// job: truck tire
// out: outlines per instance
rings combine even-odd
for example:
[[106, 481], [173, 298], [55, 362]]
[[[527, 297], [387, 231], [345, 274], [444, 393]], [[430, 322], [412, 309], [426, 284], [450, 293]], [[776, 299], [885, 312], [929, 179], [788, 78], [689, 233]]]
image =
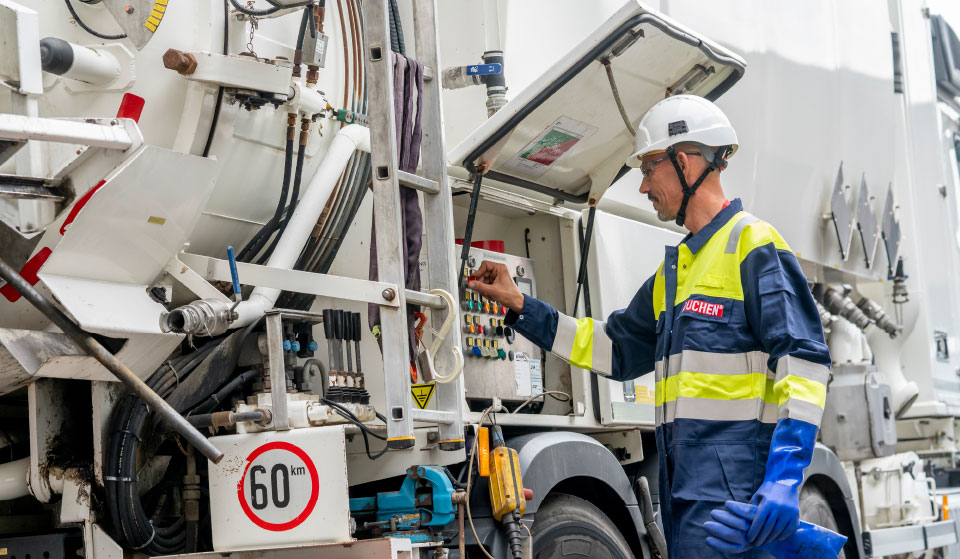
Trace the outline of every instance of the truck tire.
[[[811, 484], [806, 484], [802, 489], [799, 497], [800, 519], [804, 521], [810, 522], [839, 533], [838, 525], [835, 519], [828, 501], [821, 490], [817, 487]], [[845, 559], [845, 555], [843, 551], [838, 554], [838, 559]]]
[[533, 555], [535, 559], [632, 559], [634, 556], [629, 545], [614, 524], [601, 510], [591, 503], [575, 496], [563, 494], [556, 494], [547, 497], [537, 513], [532, 531], [533, 541]]

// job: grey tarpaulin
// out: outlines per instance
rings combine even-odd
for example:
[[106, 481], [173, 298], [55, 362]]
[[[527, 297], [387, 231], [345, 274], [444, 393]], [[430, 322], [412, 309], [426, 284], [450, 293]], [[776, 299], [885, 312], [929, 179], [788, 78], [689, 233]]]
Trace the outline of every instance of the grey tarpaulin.
[[[421, 119], [423, 80], [423, 65], [418, 61], [395, 52], [391, 55], [394, 62], [394, 95], [399, 167], [402, 171], [415, 173], [419, 162], [422, 132]], [[407, 187], [399, 186], [399, 199], [402, 207], [403, 251], [406, 266], [404, 272], [406, 288], [419, 291], [421, 286], [419, 259], [422, 242], [422, 215], [417, 191]], [[379, 280], [378, 270], [375, 221], [371, 233], [369, 280]], [[415, 320], [413, 313], [419, 308], [408, 304], [408, 329], [411, 360], [416, 356]], [[372, 304], [368, 306], [368, 320], [371, 330], [377, 331], [380, 324], [380, 307]]]

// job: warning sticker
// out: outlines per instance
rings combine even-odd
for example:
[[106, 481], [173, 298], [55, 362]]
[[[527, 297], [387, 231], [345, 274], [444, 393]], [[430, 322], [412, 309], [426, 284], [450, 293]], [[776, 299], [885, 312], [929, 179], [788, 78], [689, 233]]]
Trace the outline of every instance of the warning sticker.
[[426, 384], [411, 384], [411, 394], [414, 401], [418, 408], [425, 409], [429, 403], [432, 396], [435, 390], [436, 384], [434, 383], [430, 383]]
[[531, 142], [524, 147], [518, 154], [504, 164], [503, 169], [533, 178], [542, 176], [556, 162], [579, 142], [590, 137], [597, 131], [596, 127], [565, 117], [561, 117]]
[[290, 530], [304, 522], [314, 510], [319, 494], [319, 482], [318, 473], [312, 459], [299, 446], [283, 441], [275, 441], [260, 446], [248, 456], [245, 470], [237, 486], [238, 497], [242, 510], [253, 523], [263, 529], [276, 532]]

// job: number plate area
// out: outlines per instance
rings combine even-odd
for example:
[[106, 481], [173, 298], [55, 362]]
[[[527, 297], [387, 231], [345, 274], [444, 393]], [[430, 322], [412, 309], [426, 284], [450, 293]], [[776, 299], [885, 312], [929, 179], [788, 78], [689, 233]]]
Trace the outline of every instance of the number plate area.
[[344, 426], [330, 426], [284, 431], [214, 437], [209, 440], [225, 454], [219, 466], [209, 462], [209, 476], [213, 543], [215, 551], [227, 551], [327, 543], [341, 543], [351, 541]]

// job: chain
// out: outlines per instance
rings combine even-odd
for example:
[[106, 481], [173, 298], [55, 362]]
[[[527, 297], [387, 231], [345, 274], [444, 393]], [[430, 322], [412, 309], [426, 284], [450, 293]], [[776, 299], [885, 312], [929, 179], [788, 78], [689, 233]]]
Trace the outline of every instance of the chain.
[[[258, 28], [258, 19], [253, 16], [249, 16], [250, 24], [249, 40], [246, 46], [248, 51], [254, 56], [258, 58], [254, 50], [253, 42], [254, 38], [255, 32]], [[248, 0], [246, 8], [253, 9], [254, 7], [254, 0]]]

